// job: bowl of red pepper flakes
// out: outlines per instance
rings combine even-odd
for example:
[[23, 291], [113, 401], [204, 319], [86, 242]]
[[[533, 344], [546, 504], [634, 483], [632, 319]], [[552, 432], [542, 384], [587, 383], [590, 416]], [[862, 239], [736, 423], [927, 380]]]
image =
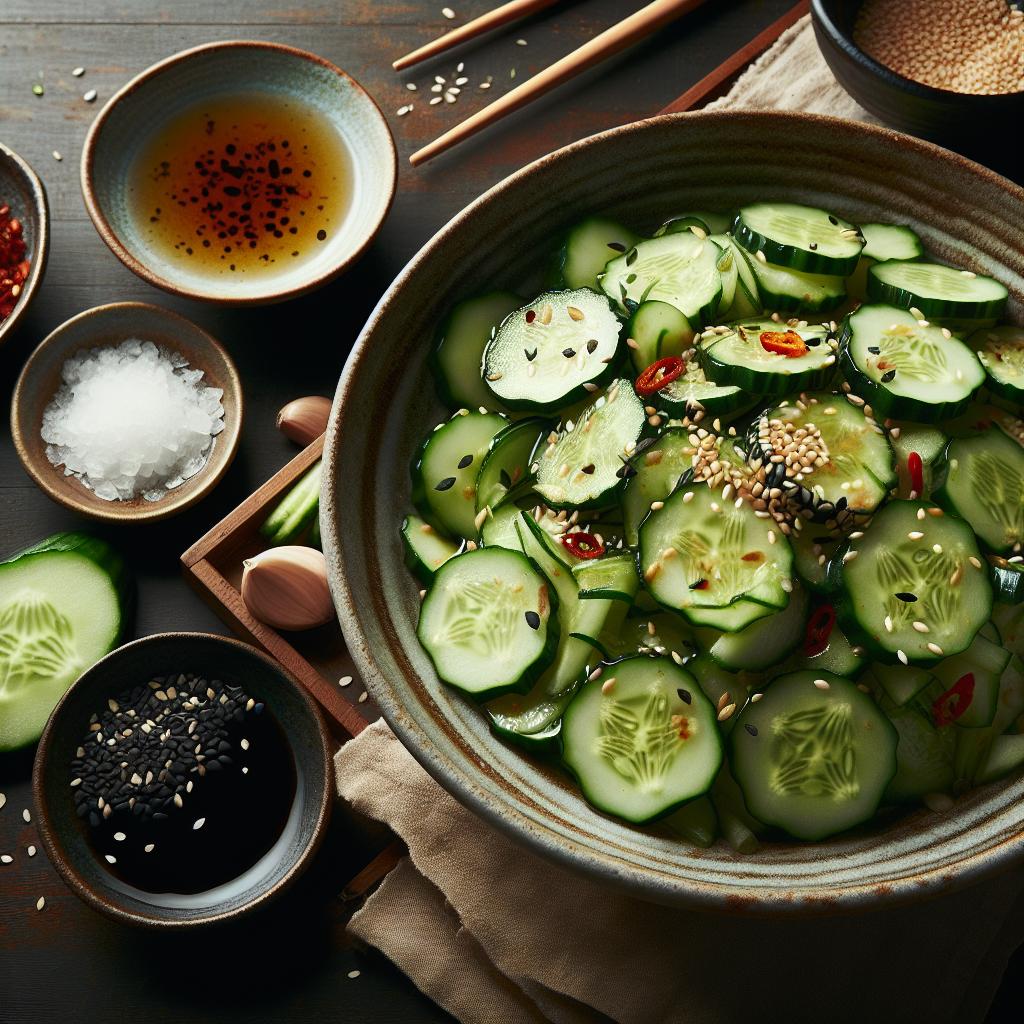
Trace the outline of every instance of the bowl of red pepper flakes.
[[42, 280], [48, 254], [49, 232], [48, 203], [42, 181], [26, 161], [4, 145], [0, 143], [0, 346], [6, 340], [28, 308]]

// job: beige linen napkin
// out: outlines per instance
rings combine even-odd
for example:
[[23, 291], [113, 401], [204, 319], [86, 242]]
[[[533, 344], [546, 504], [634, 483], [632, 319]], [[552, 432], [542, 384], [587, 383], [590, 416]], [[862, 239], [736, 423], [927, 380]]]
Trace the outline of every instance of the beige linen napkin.
[[[671, 910], [637, 901], [546, 861], [508, 839], [461, 806], [427, 775], [381, 721], [342, 748], [336, 759], [339, 793], [365, 815], [387, 822], [411, 850], [351, 920], [350, 931], [394, 961], [421, 990], [465, 1024], [589, 1024], [610, 1019], [626, 1024], [729, 1024], [738, 1020], [788, 1021], [976, 1022], [983, 1019], [1009, 956], [1024, 937], [1024, 879], [1017, 873], [920, 905], [850, 918], [769, 921]], [[867, 119], [825, 68], [806, 19], [786, 32], [714, 107], [758, 106], [817, 111]]]

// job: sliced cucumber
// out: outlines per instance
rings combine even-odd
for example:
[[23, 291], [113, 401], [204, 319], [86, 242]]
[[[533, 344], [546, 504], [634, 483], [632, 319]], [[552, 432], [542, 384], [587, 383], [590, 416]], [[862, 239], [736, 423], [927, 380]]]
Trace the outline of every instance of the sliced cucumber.
[[853, 273], [864, 245], [864, 240], [856, 226], [835, 216], [827, 211], [803, 205], [783, 203], [760, 203], [741, 207], [732, 226], [737, 243], [752, 254], [762, 252], [768, 263], [804, 272], [842, 276]]
[[1003, 326], [983, 329], [971, 335], [968, 342], [975, 350], [987, 374], [986, 385], [989, 391], [1018, 407], [1024, 405], [1024, 328], [1013, 326]]
[[260, 533], [270, 545], [277, 546], [296, 543], [318, 517], [322, 472], [322, 460], [317, 460], [274, 507], [260, 527]]
[[998, 603], [993, 606], [992, 622], [998, 629], [1001, 643], [1014, 654], [1024, 658], [1024, 607], [1013, 605]]
[[[732, 236], [727, 236], [728, 247], [732, 256], [737, 275], [736, 285], [731, 304], [727, 306], [723, 303], [719, 318], [726, 322], [761, 316], [764, 311], [764, 304], [761, 298], [757, 279], [752, 266], [753, 258], [738, 246]], [[715, 243], [724, 245], [724, 239]]]
[[826, 671], [848, 678], [856, 678], [864, 668], [866, 659], [859, 648], [853, 648], [842, 629], [835, 625], [830, 634], [827, 646], [820, 653], [810, 656], [798, 651], [793, 660], [793, 670]]
[[572, 569], [579, 589], [580, 600], [599, 599], [616, 599], [631, 604], [639, 585], [635, 560], [631, 554], [619, 554], [582, 562]]
[[902, 260], [889, 260], [872, 266], [868, 271], [867, 292], [871, 300], [910, 310], [915, 309], [925, 317], [974, 319], [997, 318], [1004, 312], [1008, 296], [1006, 286], [992, 278], [940, 264]]
[[875, 516], [870, 530], [861, 538], [850, 541], [844, 553], [829, 565], [839, 588], [838, 614], [847, 635], [869, 648], [882, 660], [930, 664], [965, 650], [992, 613], [992, 594], [986, 567], [982, 564], [973, 532], [963, 520], [947, 516], [925, 502], [896, 500], [883, 507]]
[[[706, 654], [700, 654], [685, 666], [698, 682], [705, 696], [717, 708], [733, 704], [738, 708], [742, 708], [748, 700], [750, 691], [747, 683], [742, 675], [730, 671]], [[737, 718], [735, 714], [718, 724], [723, 734], [727, 735], [735, 725]]]
[[590, 388], [606, 382], [614, 373], [613, 363], [619, 351], [621, 323], [605, 296], [587, 288], [545, 292], [529, 304], [508, 315], [487, 345], [483, 357], [483, 380], [497, 398], [509, 408], [554, 411], [586, 396]]
[[896, 802], [912, 801], [933, 793], [950, 792], [954, 781], [954, 754], [956, 737], [953, 729], [937, 729], [930, 719], [912, 707], [883, 706], [886, 715], [898, 733], [898, 742], [896, 751], [897, 769], [885, 792], [886, 800]]
[[995, 742], [1024, 711], [1024, 666], [1019, 657], [1013, 656], [1001, 677], [995, 715], [990, 727], [977, 729], [958, 729], [954, 763], [957, 786], [968, 786], [976, 783], [981, 769]]
[[625, 254], [609, 263], [600, 279], [602, 290], [626, 312], [649, 300], [662, 300], [678, 308], [693, 326], [701, 326], [711, 318], [720, 305], [722, 290], [721, 274], [717, 266], [720, 255], [718, 247], [708, 239], [688, 231], [670, 234], [638, 243]]
[[731, 214], [701, 210], [679, 215], [671, 218], [662, 224], [654, 233], [654, 237], [659, 237], [666, 234], [678, 233], [691, 230], [695, 225], [709, 235], [725, 233], [729, 231], [734, 218]]
[[717, 311], [717, 318], [721, 318], [724, 311], [732, 307], [735, 303], [735, 294], [738, 283], [739, 273], [739, 260], [733, 248], [731, 236], [727, 234], [711, 234], [710, 239], [720, 250], [717, 266], [722, 278], [722, 293]]
[[616, 637], [606, 637], [604, 645], [612, 657], [636, 654], [667, 654], [677, 661], [687, 662], [695, 656], [697, 647], [693, 629], [678, 615], [666, 611], [638, 612], [627, 617]]
[[[870, 698], [849, 681], [830, 673], [798, 672], [775, 679], [760, 701], [746, 705], [732, 734], [732, 770], [742, 790], [747, 807], [760, 820], [779, 827], [798, 839], [819, 840], [846, 830], [871, 818], [896, 771], [897, 732]], [[825, 681], [827, 690], [815, 684]]]
[[716, 384], [708, 379], [699, 360], [694, 357], [687, 360], [684, 374], [670, 382], [650, 399], [662, 411], [671, 417], [681, 417], [692, 415], [696, 409], [702, 409], [712, 417], [728, 417], [750, 408], [754, 401], [753, 397], [737, 386]]
[[59, 533], [0, 564], [0, 752], [13, 750], [37, 741], [55, 705], [76, 677], [119, 644], [131, 602], [131, 584], [122, 559], [106, 542], [83, 533]]
[[509, 292], [497, 291], [462, 301], [454, 307], [442, 329], [432, 357], [432, 364], [441, 398], [449, 407], [476, 409], [480, 407], [499, 409], [493, 393], [484, 383], [480, 369], [485, 347], [500, 323], [523, 302], [519, 297]]
[[596, 506], [610, 502], [624, 478], [622, 468], [625, 460], [633, 450], [646, 421], [643, 405], [628, 380], [622, 379], [610, 385], [607, 391], [588, 406], [574, 423], [570, 420], [564, 423], [555, 442], [544, 444], [535, 459], [537, 470], [535, 489], [550, 506], [558, 508]]
[[576, 226], [569, 232], [562, 249], [561, 272], [564, 286], [568, 288], [598, 288], [597, 280], [608, 262], [616, 258], [631, 248], [639, 241], [639, 237], [617, 222], [604, 218], [594, 217], [586, 220]]
[[1024, 763], [1024, 735], [1001, 735], [994, 739], [981, 765], [976, 777], [976, 783], [983, 784], [994, 781], [1018, 770]]
[[412, 468], [413, 500], [425, 519], [449, 535], [473, 539], [479, 534], [476, 524], [476, 482], [482, 461], [494, 438], [509, 422], [500, 414], [462, 411], [437, 427], [427, 438]]
[[715, 809], [708, 797], [701, 797], [691, 801], [665, 817], [659, 824], [680, 838], [700, 848], [710, 848], [714, 843], [718, 834], [718, 821]]
[[944, 480], [935, 494], [935, 500], [950, 511], [966, 520], [977, 535], [992, 551], [1003, 555], [1020, 553], [1024, 540], [1024, 450], [999, 430], [991, 428], [985, 433], [972, 438], [956, 438], [949, 443], [944, 457]]
[[[936, 682], [935, 677], [928, 670], [912, 666], [890, 665], [878, 662], [871, 666], [870, 675], [878, 684], [888, 700], [896, 707], [902, 707], [909, 704]], [[926, 713], [928, 720], [931, 721], [930, 708]]]
[[758, 671], [767, 669], [783, 660], [800, 644], [804, 637], [808, 604], [807, 593], [797, 586], [790, 596], [789, 604], [782, 610], [759, 620], [737, 633], [722, 633], [707, 650], [711, 658], [730, 671]]
[[764, 605], [763, 614], [786, 607], [791, 587], [792, 553], [787, 541], [771, 529], [772, 521], [758, 518], [749, 503], [720, 505], [720, 496], [709, 488], [699, 487], [694, 490], [677, 489], [659, 510], [650, 513], [639, 530], [639, 566], [649, 592], [663, 605], [681, 612], [691, 623], [736, 631], [760, 616], [748, 609], [729, 608], [739, 602]]
[[460, 544], [438, 533], [435, 528], [416, 515], [407, 515], [403, 521], [401, 531], [406, 553], [406, 565], [425, 583], [429, 584], [440, 566], [460, 552]]
[[862, 256], [877, 262], [883, 262], [889, 260], [901, 260], [906, 261], [920, 259], [924, 254], [923, 244], [918, 236], [909, 226], [877, 223], [860, 225], [860, 232], [865, 241]]
[[[938, 712], [941, 718], [943, 711], [955, 717], [956, 725], [962, 728], [983, 728], [991, 725], [995, 715], [1001, 677], [1008, 665], [1012, 654], [1000, 646], [985, 639], [980, 634], [975, 636], [969, 648], [960, 654], [944, 660], [931, 668], [940, 687], [931, 702], [933, 713]], [[971, 687], [966, 708], [960, 706], [962, 699], [958, 694], [951, 695], [957, 706], [947, 707], [943, 700], [968, 674], [971, 678]], [[943, 705], [936, 709], [937, 702]]]
[[[888, 434], [890, 443], [895, 453], [898, 478], [898, 496], [902, 498], [925, 497], [930, 494], [933, 486], [936, 467], [940, 461], [948, 442], [946, 435], [935, 426], [907, 421], [899, 421]], [[909, 460], [913, 452], [921, 459], [922, 479], [924, 487], [923, 493], [911, 495], [914, 483], [909, 468]]]
[[748, 856], [757, 852], [759, 845], [759, 838], [766, 830], [766, 826], [751, 815], [746, 807], [740, 787], [736, 782], [726, 762], [722, 767], [712, 789], [712, 802], [720, 824], [723, 836], [736, 852]]
[[476, 484], [476, 510], [479, 514], [484, 508], [495, 509], [532, 476], [530, 469], [532, 455], [540, 438], [550, 430], [550, 423], [540, 418], [528, 418], [507, 425], [494, 436], [480, 464]]
[[640, 524], [650, 512], [652, 502], [664, 500], [675, 488], [683, 474], [691, 470], [692, 458], [688, 432], [680, 427], [665, 430], [647, 450], [632, 459], [630, 464], [636, 473], [627, 482], [621, 493], [621, 502], [626, 544], [634, 548], [638, 541]]
[[481, 527], [480, 536], [481, 542], [487, 547], [496, 546], [516, 550], [520, 547], [515, 527], [515, 523], [521, 510], [514, 502], [506, 502], [496, 509], [492, 509], [485, 518]]
[[878, 414], [932, 423], [955, 417], [965, 409], [973, 392], [984, 382], [984, 371], [969, 348], [955, 338], [946, 336], [937, 325], [922, 326], [912, 314], [890, 305], [864, 305], [849, 317], [844, 331], [842, 365], [844, 373], [858, 395], [866, 399]]
[[790, 532], [789, 540], [794, 554], [794, 570], [808, 588], [816, 592], [827, 592], [830, 588], [828, 580], [828, 563], [841, 543], [840, 539], [828, 533], [818, 532], [813, 528]]
[[847, 297], [845, 277], [810, 273], [778, 266], [748, 257], [749, 263], [757, 282], [760, 300], [766, 310], [794, 313], [823, 313], [840, 306]]
[[526, 692], [553, 659], [558, 645], [558, 598], [536, 566], [522, 554], [499, 548], [485, 548], [463, 553], [445, 562], [439, 569], [421, 606], [417, 635], [443, 681], [475, 697], [485, 699], [509, 691]]
[[669, 659], [637, 656], [620, 661], [606, 669], [602, 681], [582, 686], [565, 711], [561, 736], [564, 763], [577, 779], [587, 800], [599, 809], [635, 824], [650, 821], [707, 792], [722, 763], [722, 747], [715, 711], [692, 676]]
[[[732, 325], [727, 333], [705, 333], [699, 347], [701, 364], [708, 379], [721, 386], [733, 386], [743, 389], [752, 395], [773, 396], [804, 390], [814, 390], [824, 385], [835, 373], [836, 354], [828, 340], [828, 328], [820, 325], [790, 326], [767, 319], [747, 321]], [[790, 335], [797, 354], [785, 355], [764, 347]]]
[[696, 333], [683, 313], [673, 305], [663, 301], [652, 300], [641, 303], [634, 311], [628, 323], [627, 334], [637, 347], [630, 346], [630, 357], [634, 370], [638, 374], [655, 362], [668, 356], [680, 356], [691, 347]]

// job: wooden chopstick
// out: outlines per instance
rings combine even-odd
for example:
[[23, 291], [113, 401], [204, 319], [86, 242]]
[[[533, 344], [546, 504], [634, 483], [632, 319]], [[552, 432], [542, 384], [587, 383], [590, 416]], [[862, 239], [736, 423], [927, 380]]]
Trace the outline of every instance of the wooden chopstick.
[[417, 167], [560, 84], [647, 36], [671, 21], [699, 7], [705, 0], [655, 0], [616, 25], [611, 27], [440, 136], [410, 156], [410, 163]]
[[511, 0], [499, 7], [464, 24], [422, 46], [393, 62], [393, 69], [402, 70], [494, 29], [542, 10], [561, 0]]

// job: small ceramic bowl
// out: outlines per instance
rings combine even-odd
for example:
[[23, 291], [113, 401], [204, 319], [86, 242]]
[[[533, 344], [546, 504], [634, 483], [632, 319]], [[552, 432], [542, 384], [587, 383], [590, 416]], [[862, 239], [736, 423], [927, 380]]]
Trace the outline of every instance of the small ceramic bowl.
[[[934, 141], [1003, 169], [1015, 148], [1007, 142], [1006, 125], [1019, 124], [1024, 118], [1024, 92], [996, 95], [971, 95], [935, 88], [906, 78], [870, 57], [854, 41], [854, 25], [864, 0], [811, 0], [812, 22], [822, 54], [841, 85], [867, 110], [892, 127]], [[922, 32], [927, 32], [930, 26], [922, 25]]]
[[9, 204], [12, 214], [23, 224], [23, 235], [26, 245], [26, 255], [31, 265], [29, 276], [23, 285], [19, 300], [10, 315], [0, 323], [0, 346], [12, 331], [27, 309], [41, 284], [47, 262], [49, 246], [49, 218], [46, 192], [41, 180], [28, 163], [10, 149], [0, 143], [0, 206]]
[[[333, 792], [331, 741], [319, 709], [301, 685], [266, 655], [235, 640], [203, 633], [165, 633], [134, 641], [114, 651], [86, 671], [63, 696], [51, 716], [39, 744], [34, 764], [33, 785], [42, 845], [59, 873], [77, 896], [96, 909], [122, 922], [169, 929], [226, 921], [264, 904], [284, 891], [309, 864], [324, 835], [330, 813]], [[153, 895], [133, 889], [114, 876], [89, 846], [84, 828], [76, 813], [70, 781], [70, 765], [92, 714], [132, 683], [171, 673], [192, 673], [241, 685], [272, 712], [291, 750], [296, 772], [295, 798], [281, 837], [258, 863], [237, 880], [193, 896]]]
[[[354, 263], [376, 235], [393, 200], [397, 173], [396, 151], [387, 123], [375, 102], [353, 78], [318, 55], [283, 45], [254, 41], [226, 41], [207, 44], [175, 54], [139, 74], [110, 99], [91, 126], [82, 154], [81, 181], [86, 208], [103, 240], [127, 267], [151, 284], [175, 294], [209, 302], [240, 305], [277, 302], [312, 291], [330, 281]], [[313, 110], [336, 130], [349, 154], [353, 175], [351, 199], [344, 221], [313, 258], [269, 275], [222, 278], [172, 262], [148, 240], [130, 198], [132, 171], [140, 153], [180, 114], [209, 100], [262, 94], [284, 97]]]
[[[120, 523], [160, 520], [178, 513], [196, 503], [220, 481], [236, 454], [242, 421], [243, 403], [241, 383], [234, 364], [225, 349], [203, 329], [176, 313], [145, 303], [123, 302], [94, 307], [66, 321], [41, 342], [25, 364], [16, 384], [11, 406], [11, 428], [16, 450], [26, 471], [50, 499], [88, 518]], [[151, 341], [185, 357], [191, 367], [203, 370], [202, 384], [223, 390], [224, 428], [214, 439], [206, 464], [198, 473], [154, 502], [139, 496], [131, 500], [105, 500], [49, 461], [41, 434], [44, 411], [61, 384], [61, 370], [66, 360], [81, 350], [115, 345], [132, 338]]]

